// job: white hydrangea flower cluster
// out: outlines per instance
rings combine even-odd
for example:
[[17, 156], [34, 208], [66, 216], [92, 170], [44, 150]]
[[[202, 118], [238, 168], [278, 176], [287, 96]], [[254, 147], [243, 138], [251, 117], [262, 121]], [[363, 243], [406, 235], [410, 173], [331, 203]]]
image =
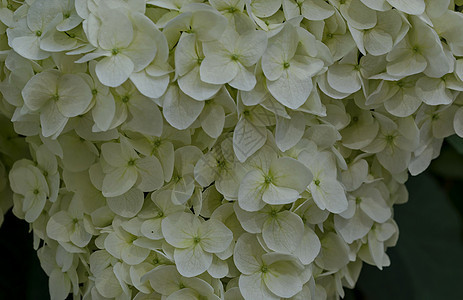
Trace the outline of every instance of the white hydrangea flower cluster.
[[[25, 136], [32, 155], [8, 167], [15, 215], [30, 222], [43, 269], [49, 276], [51, 299], [65, 299], [69, 293], [84, 299], [253, 299], [336, 299], [344, 296], [343, 287], [354, 287], [364, 262], [382, 268], [391, 264], [385, 250], [395, 244], [399, 235], [391, 206], [407, 201], [406, 181], [409, 173], [420, 174], [439, 153], [443, 138], [455, 133], [463, 137], [463, 17], [454, 0], [30, 0], [21, 1], [0, 0], [1, 111], [8, 125], [10, 119], [17, 134]], [[0, 174], [7, 172], [0, 163]]]

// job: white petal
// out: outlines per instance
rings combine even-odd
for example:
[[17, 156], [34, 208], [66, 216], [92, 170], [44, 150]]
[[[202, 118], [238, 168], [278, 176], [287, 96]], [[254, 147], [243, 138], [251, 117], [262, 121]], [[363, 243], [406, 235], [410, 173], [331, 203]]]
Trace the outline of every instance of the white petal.
[[278, 101], [282, 104], [292, 109], [296, 109], [300, 107], [308, 98], [313, 87], [311, 78], [309, 78], [303, 74], [299, 70], [295, 69], [294, 70], [290, 67], [283, 72], [280, 78], [275, 81], [267, 81], [267, 87], [269, 91], [272, 95]]
[[294, 213], [287, 211], [284, 211], [277, 213], [276, 217], [267, 219], [263, 226], [262, 233], [265, 242], [270, 249], [277, 252], [289, 254], [295, 251], [303, 236], [304, 232], [304, 224], [299, 216]]
[[96, 64], [95, 71], [98, 77], [102, 84], [112, 87], [116, 87], [120, 85], [126, 81], [132, 73], [134, 69], [134, 65], [129, 57], [120, 53], [118, 54], [109, 56], [102, 59]]
[[163, 112], [165, 119], [166, 117], [167, 122], [177, 129], [182, 130], [188, 128], [197, 118], [200, 114], [204, 106], [204, 102], [197, 101], [191, 98], [180, 92], [178, 88], [174, 86], [171, 86], [166, 93], [164, 97]]
[[201, 121], [201, 125], [203, 129], [210, 137], [214, 138], [218, 138], [222, 132], [224, 127], [225, 119], [225, 113], [223, 107], [219, 105], [214, 104], [206, 105], [200, 119]]
[[58, 109], [55, 102], [49, 101], [42, 110], [40, 116], [40, 121], [42, 129], [42, 135], [45, 137], [49, 137], [55, 135], [59, 135], [68, 121], [68, 118], [63, 116]]
[[114, 168], [110, 173], [106, 174], [103, 181], [102, 192], [105, 197], [115, 197], [123, 194], [129, 190], [135, 183], [138, 177], [137, 170], [133, 167], [124, 166], [122, 167]]
[[293, 189], [284, 187], [280, 187], [275, 185], [271, 183], [266, 188], [262, 196], [262, 200], [266, 203], [273, 205], [279, 205], [291, 203], [295, 202], [299, 197], [299, 192]]
[[19, 54], [24, 57], [28, 59], [35, 60], [41, 60], [49, 57], [51, 53], [44, 51], [40, 49], [40, 38], [34, 35], [29, 36], [22, 36], [14, 38], [11, 42], [11, 47]]
[[227, 249], [233, 238], [233, 234], [231, 230], [226, 227], [223, 223], [214, 219], [211, 219], [201, 224], [200, 229], [200, 237], [201, 239], [200, 244], [203, 249], [204, 250], [210, 253], [216, 253], [221, 252]]
[[452, 103], [453, 99], [453, 96], [450, 90], [446, 89], [445, 83], [442, 79], [438, 78], [421, 77], [416, 83], [416, 93], [419, 98], [425, 103], [429, 105], [446, 105]]
[[267, 133], [264, 127], [257, 126], [250, 122], [245, 118], [241, 118], [238, 122], [235, 128], [233, 135], [233, 146], [234, 152], [236, 156], [240, 162], [244, 162], [249, 157], [262, 147], [265, 143], [267, 138]]
[[142, 191], [136, 188], [133, 188], [128, 191], [120, 196], [112, 197], [108, 197], [107, 200], [108, 207], [115, 213], [123, 217], [130, 218], [135, 216], [141, 209], [143, 205], [144, 201], [144, 196]]
[[165, 75], [157, 77], [152, 76], [148, 75], [146, 71], [143, 70], [139, 72], [135, 72], [130, 75], [130, 79], [140, 92], [144, 95], [151, 98], [158, 98], [162, 96], [166, 91], [170, 81], [169, 75]]
[[280, 261], [272, 264], [269, 269], [268, 273], [263, 274], [263, 279], [267, 287], [271, 291], [276, 295], [285, 298], [289, 298], [295, 295], [301, 291], [303, 283], [302, 283], [299, 275], [296, 268], [292, 263], [284, 261]]
[[294, 252], [294, 255], [299, 258], [301, 262], [305, 265], [310, 264], [316, 258], [320, 251], [321, 245], [319, 238], [311, 228], [305, 225], [304, 230], [304, 234], [300, 241], [299, 245], [297, 247]]
[[191, 71], [180, 77], [177, 81], [180, 88], [183, 92], [194, 99], [199, 101], [208, 99], [215, 95], [218, 92], [222, 85], [218, 84], [213, 84], [204, 82], [200, 78], [200, 66], [195, 66]]
[[59, 78], [58, 85], [58, 92], [59, 98], [56, 103], [59, 110], [64, 116], [69, 117], [73, 117], [82, 114], [86, 110], [90, 103], [93, 97], [89, 86], [80, 76], [73, 74], [65, 74]]
[[164, 182], [164, 176], [162, 167], [158, 159], [154, 156], [147, 156], [136, 161], [136, 166], [140, 176], [142, 180], [140, 184], [139, 183], [137, 187], [144, 192], [150, 192], [160, 188]]
[[156, 136], [161, 136], [162, 132], [163, 122], [162, 115], [157, 105], [150, 99], [144, 96], [139, 95], [132, 98], [129, 103], [128, 107], [131, 114], [132, 118], [126, 123], [127, 129], [141, 133], [145, 135]]
[[239, 278], [239, 288], [241, 293], [245, 299], [262, 300], [277, 300], [281, 299], [281, 298], [272, 293], [267, 287], [263, 280], [262, 275], [260, 272], [248, 275], [241, 274]]
[[310, 183], [309, 187], [312, 193], [315, 202], [320, 209], [326, 209], [333, 213], [339, 213], [347, 209], [348, 204], [344, 189], [338, 181], [335, 179], [324, 178], [326, 179], [321, 180], [318, 186], [314, 182]]
[[239, 206], [243, 209], [247, 211], [258, 211], [266, 205], [262, 200], [262, 193], [263, 185], [265, 180], [262, 175], [260, 171], [256, 170], [252, 170], [245, 175], [241, 182], [239, 189], [238, 196], [238, 200]]
[[387, 2], [397, 9], [405, 13], [413, 15], [421, 15], [425, 10], [425, 4], [424, 0], [387, 0]]
[[49, 101], [52, 96], [56, 94], [57, 86], [57, 82], [59, 77], [59, 73], [54, 71], [45, 71], [35, 75], [27, 82], [22, 91], [22, 96], [24, 100], [25, 105], [30, 109], [34, 111], [39, 109], [45, 105], [47, 101]]
[[212, 262], [213, 255], [204, 251], [199, 245], [194, 245], [189, 248], [181, 249], [175, 249], [174, 254], [174, 259], [178, 270], [180, 274], [186, 277], [192, 277], [201, 274], [207, 270], [211, 266]]
[[125, 48], [129, 45], [133, 38], [133, 27], [131, 22], [126, 14], [119, 10], [113, 9], [109, 10], [103, 11], [101, 26], [99, 31], [98, 40], [99, 45], [102, 49], [109, 50], [116, 48], [120, 49]]
[[240, 272], [247, 275], [252, 274], [259, 271], [262, 265], [262, 261], [261, 257], [265, 252], [260, 245], [255, 235], [244, 233], [238, 240], [235, 245], [233, 258], [236, 266]]
[[181, 212], [167, 216], [162, 222], [162, 232], [167, 242], [173, 246], [177, 248], [187, 248], [193, 245], [193, 239], [198, 233], [197, 231], [201, 224], [198, 218], [192, 214]]

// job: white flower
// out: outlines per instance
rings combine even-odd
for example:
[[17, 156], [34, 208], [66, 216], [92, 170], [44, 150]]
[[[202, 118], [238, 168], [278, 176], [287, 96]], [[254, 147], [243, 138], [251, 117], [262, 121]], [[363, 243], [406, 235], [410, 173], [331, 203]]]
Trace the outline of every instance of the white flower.
[[214, 253], [218, 253], [224, 251], [232, 241], [233, 233], [222, 223], [214, 219], [211, 219], [202, 223], [198, 218], [191, 214], [185, 213], [178, 213], [169, 216], [162, 221], [162, 232], [167, 242], [175, 247], [174, 258], [179, 273], [186, 277], [190, 277], [198, 275], [204, 272], [211, 266]]
[[32, 111], [38, 111], [40, 114], [40, 120], [43, 136], [48, 137], [52, 136], [55, 138], [61, 133], [69, 118], [77, 116], [85, 112], [92, 99], [92, 94], [89, 86], [80, 76], [73, 74], [61, 74], [55, 70], [50, 70], [39, 73], [30, 79], [22, 91], [22, 95], [24, 99], [25, 106]]

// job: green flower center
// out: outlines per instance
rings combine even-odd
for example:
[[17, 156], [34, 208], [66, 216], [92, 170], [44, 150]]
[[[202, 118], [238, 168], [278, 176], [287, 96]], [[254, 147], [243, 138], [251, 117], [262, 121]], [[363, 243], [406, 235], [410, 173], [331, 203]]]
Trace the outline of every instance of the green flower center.
[[132, 159], [128, 161], [128, 166], [134, 166], [135, 164], [135, 159]]
[[98, 93], [97, 89], [92, 89], [92, 95], [96, 95]]
[[284, 69], [288, 69], [290, 67], [290, 63], [288, 62], [284, 62], [283, 65]]
[[235, 54], [233, 54], [232, 53], [231, 58], [233, 61], [238, 61], [239, 59], [239, 55]]
[[194, 244], [196, 244], [200, 243], [201, 239], [200, 237], [194, 237], [193, 240]]
[[111, 51], [112, 55], [117, 55], [119, 53], [119, 49], [117, 48], [113, 48]]
[[42, 31], [40, 30], [38, 30], [35, 32], [36, 36], [41, 36], [42, 35]]
[[267, 273], [268, 271], [268, 267], [265, 265], [264, 264], [261, 268], [261, 272], [263, 273]]
[[32, 192], [36, 195], [39, 194], [39, 190], [37, 189], [36, 189]]
[[123, 96], [121, 100], [122, 100], [123, 103], [127, 103], [129, 100], [129, 96]]
[[320, 180], [319, 179], [315, 179], [314, 182], [315, 185], [318, 186], [320, 185]]

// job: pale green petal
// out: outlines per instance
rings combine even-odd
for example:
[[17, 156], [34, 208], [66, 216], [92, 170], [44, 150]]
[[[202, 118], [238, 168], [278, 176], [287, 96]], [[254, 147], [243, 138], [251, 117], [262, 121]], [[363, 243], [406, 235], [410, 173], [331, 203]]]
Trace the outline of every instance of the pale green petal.
[[154, 156], [148, 156], [143, 158], [137, 159], [136, 164], [137, 171], [138, 171], [141, 178], [141, 182], [137, 187], [141, 190], [145, 192], [149, 192], [158, 189], [163, 185], [164, 181], [164, 176], [162, 167], [158, 159]]
[[33, 76], [27, 83], [24, 87], [22, 91], [22, 96], [24, 100], [25, 105], [30, 109], [34, 111], [39, 109], [43, 107], [52, 97], [57, 91], [57, 84], [59, 76], [59, 73], [55, 71], [44, 71]]
[[136, 188], [132, 188], [123, 194], [119, 196], [113, 197], [108, 197], [107, 200], [108, 207], [116, 214], [126, 218], [130, 218], [136, 216], [141, 209], [143, 205], [144, 201], [144, 196], [142, 191]]
[[180, 274], [186, 277], [191, 277], [196, 276], [203, 273], [210, 267], [212, 263], [213, 255], [204, 251], [199, 245], [194, 245], [190, 247], [182, 249], [175, 249], [174, 254], [174, 259], [178, 270]]
[[170, 215], [162, 221], [162, 231], [163, 235], [168, 243], [177, 248], [185, 248], [192, 247], [194, 244], [193, 238], [198, 235], [198, 231], [201, 224], [198, 218], [194, 215], [190, 213], [179, 212], [174, 214]]
[[[221, 35], [224, 31], [227, 25], [227, 19], [220, 14], [212, 10], [198, 10], [193, 13], [191, 21], [191, 25], [199, 41], [205, 42], [219, 39]], [[215, 26], [211, 26], [212, 23]]]
[[245, 118], [241, 118], [238, 122], [234, 130], [233, 135], [233, 146], [234, 152], [236, 156], [240, 162], [244, 162], [249, 157], [262, 147], [265, 143], [267, 139], [267, 133], [265, 127], [257, 126], [252, 123]]
[[260, 171], [254, 170], [246, 174], [242, 180], [240, 186], [239, 185], [238, 200], [239, 206], [243, 209], [247, 211], [257, 211], [265, 206], [265, 202], [262, 201], [262, 197], [265, 179]]
[[321, 240], [322, 245], [320, 254], [318, 256], [315, 261], [317, 265], [327, 270], [332, 271], [337, 271], [341, 268], [345, 266], [349, 261], [349, 249], [346, 243], [336, 233], [332, 232], [328, 232]]
[[49, 282], [50, 298], [53, 299], [65, 299], [71, 291], [71, 283], [68, 276], [67, 276], [59, 269], [54, 269], [49, 276]]
[[163, 122], [162, 115], [157, 105], [150, 99], [144, 96], [139, 95], [130, 99], [128, 107], [130, 113], [132, 117], [125, 125], [127, 129], [138, 132], [145, 135], [154, 136], [161, 136], [162, 132]]
[[248, 275], [259, 272], [263, 262], [261, 258], [265, 252], [262, 248], [257, 240], [256, 236], [248, 233], [244, 233], [238, 240], [235, 245], [233, 259], [236, 266], [241, 273]]
[[102, 190], [103, 196], [108, 197], [115, 197], [123, 194], [129, 190], [134, 185], [137, 180], [138, 176], [136, 168], [125, 166], [121, 166], [113, 169], [110, 173], [106, 174], [103, 181]]
[[129, 158], [124, 155], [121, 144], [119, 143], [110, 142], [108, 143], [104, 143], [101, 147], [101, 151], [102, 157], [106, 163], [110, 164], [111, 166], [118, 167], [123, 167], [127, 166]]
[[438, 78], [421, 77], [416, 83], [416, 93], [419, 98], [425, 103], [429, 105], [446, 105], [452, 103], [454, 97], [450, 90], [446, 89], [445, 83], [442, 79]]
[[313, 198], [315, 202], [320, 209], [326, 209], [333, 213], [339, 213], [347, 209], [348, 204], [344, 189], [336, 179], [326, 178], [322, 180], [321, 179], [319, 185], [316, 185], [314, 181], [310, 183], [309, 188], [312, 193]]
[[357, 210], [353, 217], [349, 218], [350, 219], [345, 219], [337, 215], [334, 218], [335, 228], [347, 243], [352, 243], [357, 240], [365, 236], [370, 230], [374, 222], [367, 216], [364, 212]]
[[204, 102], [195, 100], [191, 98], [179, 91], [178, 87], [172, 85], [168, 90], [164, 96], [163, 114], [169, 124], [175, 128], [181, 130], [188, 128], [197, 118], [200, 114], [204, 106]]
[[235, 78], [239, 71], [238, 63], [231, 59], [232, 54], [223, 49], [219, 52], [217, 51], [207, 55], [202, 62], [200, 68], [200, 77], [202, 81], [212, 84], [223, 84], [231, 81]]
[[155, 57], [157, 48], [156, 45], [156, 35], [158, 30], [152, 21], [146, 16], [140, 13], [131, 13], [131, 19], [132, 23], [135, 27], [134, 35], [129, 46], [123, 50], [124, 55], [128, 56], [134, 64], [134, 71], [137, 72], [142, 70], [146, 67], [152, 62]]
[[248, 68], [244, 67], [241, 63], [238, 63], [238, 71], [235, 77], [228, 83], [231, 87], [244, 91], [248, 91], [252, 90], [255, 86], [257, 82], [253, 72], [253, 68]]
[[140, 247], [134, 244], [131, 244], [121, 250], [121, 257], [124, 262], [130, 265], [138, 265], [145, 260], [148, 256], [150, 252], [150, 249]]
[[287, 187], [295, 190], [300, 193], [304, 191], [312, 180], [312, 174], [309, 169], [300, 162], [292, 158], [287, 157], [283, 157], [272, 161], [270, 168], [270, 172], [273, 177], [273, 182], [278, 186], [283, 187]]
[[180, 77], [177, 81], [180, 88], [184, 93], [196, 100], [202, 101], [210, 98], [216, 94], [223, 85], [217, 84], [213, 84], [204, 82], [200, 78], [200, 68], [197, 64], [193, 69], [184, 75]]
[[96, 64], [95, 71], [101, 83], [107, 86], [112, 87], [116, 87], [120, 85], [126, 81], [132, 73], [134, 69], [134, 64], [129, 57], [123, 54], [119, 53], [118, 54], [109, 56], [102, 59]]
[[169, 75], [165, 75], [157, 77], [152, 76], [148, 75], [146, 71], [143, 70], [139, 72], [135, 72], [130, 75], [130, 79], [132, 82], [143, 95], [152, 98], [159, 98], [164, 94], [168, 87], [170, 80]]
[[144, 221], [141, 227], [141, 233], [146, 237], [151, 239], [158, 240], [163, 238], [161, 227], [162, 218], [153, 218], [155, 219], [151, 219]]
[[387, 0], [388, 3], [397, 9], [405, 13], [413, 15], [419, 15], [423, 13], [425, 9], [425, 4], [424, 0]]
[[40, 121], [42, 129], [42, 135], [45, 137], [57, 136], [61, 133], [68, 121], [68, 118], [62, 115], [57, 106], [55, 102], [50, 101], [43, 107], [40, 116]]
[[291, 203], [295, 202], [299, 197], [299, 192], [291, 188], [277, 186], [272, 183], [270, 183], [265, 189], [262, 195], [262, 200], [266, 203], [272, 205], [279, 205]]
[[314, 261], [319, 253], [321, 248], [321, 244], [319, 238], [311, 228], [305, 225], [304, 230], [304, 234], [300, 241], [299, 245], [298, 245], [293, 254], [305, 265], [307, 265]]
[[359, 0], [354, 0], [350, 1], [346, 1], [345, 4], [340, 6], [340, 11], [343, 16], [350, 25], [355, 28], [360, 30], [364, 30], [372, 28], [376, 25], [377, 19], [376, 12], [366, 6]]
[[200, 244], [204, 251], [211, 253], [216, 253], [221, 252], [228, 248], [229, 244], [232, 242], [233, 236], [232, 231], [228, 228], [221, 222], [214, 219], [211, 219], [201, 224], [199, 230], [201, 241], [200, 239]]
[[301, 12], [303, 16], [309, 20], [317, 21], [318, 20], [323, 20], [328, 18], [333, 15], [335, 11], [333, 7], [327, 3], [322, 0], [312, 0], [310, 1], [306, 1], [302, 2]]
[[72, 233], [70, 235], [70, 241], [79, 247], [85, 247], [90, 241], [92, 237], [92, 234], [88, 233], [85, 229], [83, 222], [79, 222], [74, 224], [74, 228]]
[[229, 268], [227, 262], [218, 258], [215, 254], [211, 265], [208, 269], [207, 272], [214, 278], [224, 278], [229, 272]]
[[285, 298], [289, 298], [295, 295], [301, 291], [303, 283], [302, 283], [299, 275], [296, 268], [292, 263], [284, 261], [280, 261], [274, 263], [269, 266], [269, 271], [262, 276], [265, 283], [268, 289], [276, 295]]
[[266, 244], [272, 250], [281, 253], [286, 253], [288, 254], [294, 252], [302, 239], [304, 232], [304, 224], [301, 218], [294, 213], [287, 211], [278, 212], [274, 218], [269, 217], [265, 223], [263, 224], [262, 235]]
[[112, 10], [103, 11], [102, 18], [101, 26], [99, 30], [98, 41], [99, 45], [102, 49], [109, 50], [126, 48], [129, 45], [133, 38], [134, 33], [132, 23], [126, 14], [124, 14], [121, 10], [111, 9]]
[[58, 241], [70, 241], [70, 233], [72, 229], [73, 223], [72, 219], [67, 212], [61, 211], [51, 216], [51, 217], [47, 224], [46, 231], [47, 235], [51, 238]]
[[281, 77], [274, 81], [267, 81], [267, 87], [269, 91], [276, 100], [289, 108], [294, 109], [298, 108], [306, 101], [310, 94], [312, 90], [313, 86], [311, 78], [306, 76], [301, 70], [295, 69], [291, 69], [291, 67], [283, 71]]
[[334, 64], [328, 69], [327, 76], [327, 80], [331, 87], [336, 90], [342, 93], [353, 93], [357, 91], [361, 88], [361, 82], [359, 72], [355, 70], [355, 66], [346, 64]]
[[303, 135], [305, 130], [306, 121], [304, 115], [301, 113], [295, 113], [289, 120], [281, 117], [277, 117], [277, 123], [275, 131], [275, 140], [278, 147], [283, 152], [288, 150], [294, 146], [299, 142]]
[[240, 36], [236, 43], [236, 48], [239, 52], [239, 60], [243, 65], [247, 67], [252, 66], [257, 63], [257, 62], [263, 54], [267, 47], [267, 36], [264, 31], [256, 30], [252, 30], [247, 32]]
[[363, 197], [360, 203], [360, 207], [370, 218], [379, 223], [383, 223], [387, 221], [391, 216], [391, 208], [387, 204], [377, 189], [372, 189], [369, 191], [370, 195]]
[[50, 57], [51, 53], [44, 51], [40, 49], [40, 39], [35, 34], [33, 35], [22, 36], [14, 38], [11, 42], [11, 47], [19, 54], [24, 57], [28, 59], [35, 60], [40, 60]]
[[459, 137], [463, 137], [463, 107], [460, 107], [455, 114], [453, 124], [455, 131], [455, 132]]
[[224, 127], [225, 121], [225, 112], [222, 106], [214, 104], [206, 105], [200, 118], [201, 122], [201, 126], [208, 135], [213, 138], [218, 138], [222, 132]]
[[248, 275], [241, 274], [239, 278], [239, 288], [241, 293], [245, 299], [262, 300], [280, 300], [281, 298], [272, 293], [267, 287], [260, 272]]

